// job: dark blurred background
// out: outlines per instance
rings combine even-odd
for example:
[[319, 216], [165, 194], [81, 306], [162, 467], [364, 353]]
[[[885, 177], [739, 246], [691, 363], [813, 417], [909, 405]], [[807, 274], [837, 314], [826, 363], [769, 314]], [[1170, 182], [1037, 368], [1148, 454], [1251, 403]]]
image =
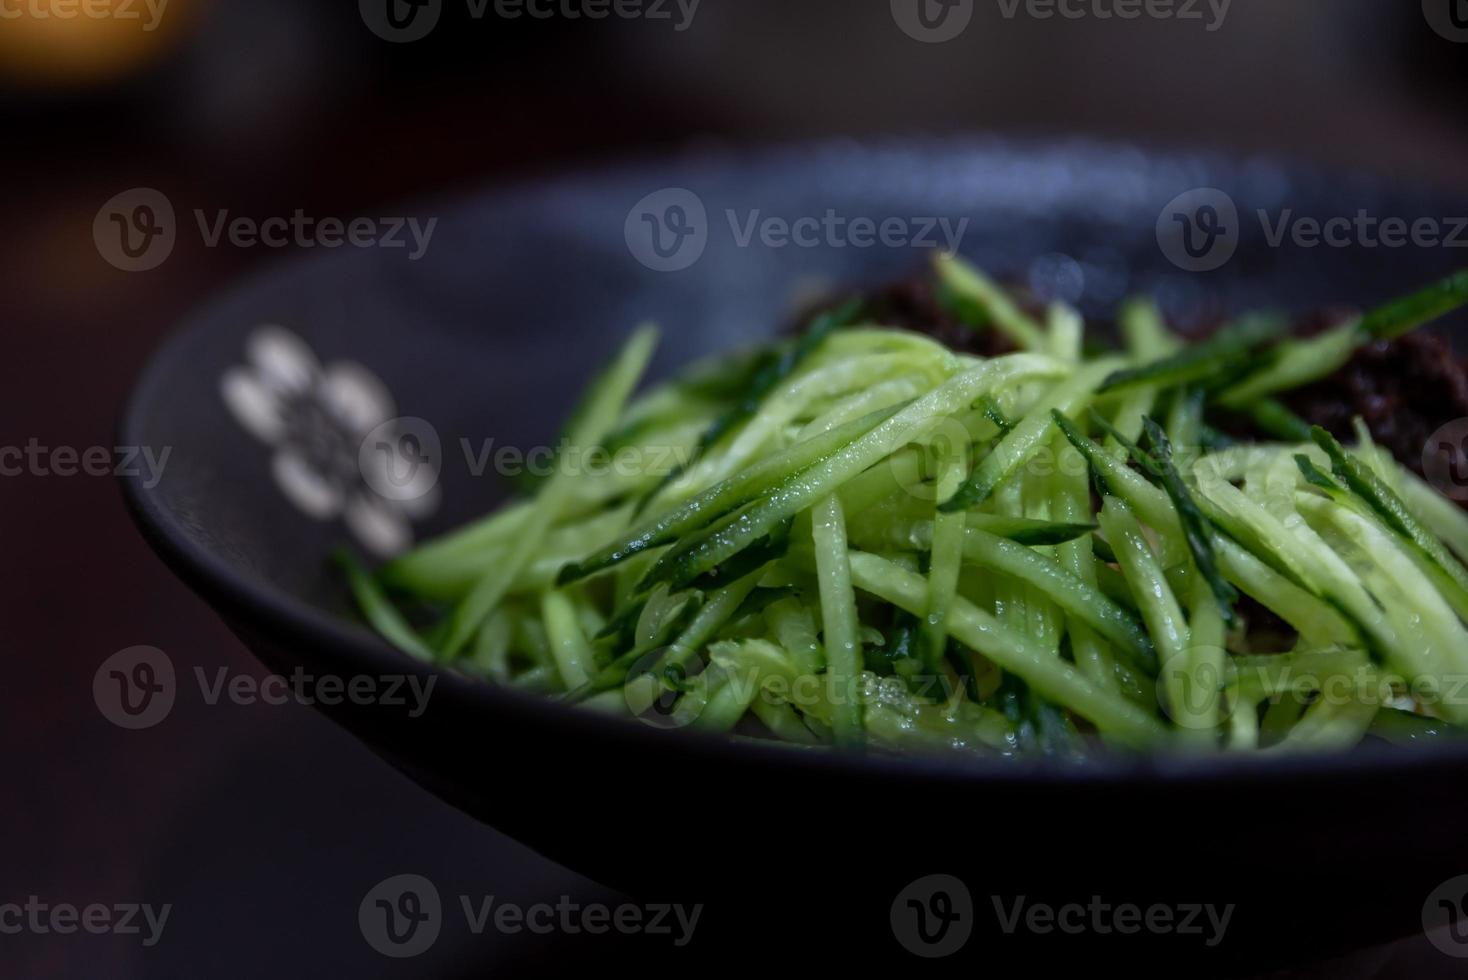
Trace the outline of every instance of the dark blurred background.
[[[692, 17], [670, 2], [671, 20], [571, 18], [560, 0], [547, 18], [470, 17], [467, 0], [445, 0], [440, 24], [426, 39], [396, 44], [374, 34], [355, 0], [167, 0], [96, 0], [113, 17], [55, 17], [70, 0], [0, 0], [0, 311], [6, 354], [0, 361], [0, 445], [107, 446], [132, 379], [169, 326], [225, 285], [285, 256], [272, 249], [209, 248], [189, 234], [159, 269], [129, 274], [106, 263], [93, 243], [92, 220], [107, 199], [132, 187], [158, 187], [180, 207], [255, 216], [404, 214], [392, 205], [634, 155], [700, 145], [963, 131], [1084, 134], [1154, 144], [1280, 155], [1422, 183], [1468, 186], [1468, 38], [1434, 29], [1418, 0], [1233, 0], [1221, 25], [1195, 21], [1006, 18], [999, 0], [979, 0], [964, 36], [942, 44], [919, 43], [898, 29], [888, 0], [702, 0]], [[0, 716], [7, 788], [0, 796], [0, 901], [173, 903], [163, 942], [144, 950], [135, 936], [0, 936], [0, 977], [519, 975], [585, 959], [620, 968], [655, 954], [638, 944], [480, 942], [448, 945], [405, 969], [369, 951], [356, 928], [356, 901], [373, 882], [405, 870], [430, 875], [446, 889], [519, 899], [602, 893], [435, 801], [307, 709], [180, 704], [165, 726], [129, 734], [103, 721], [90, 698], [92, 673], [110, 653], [140, 643], [188, 653], [191, 661], [262, 674], [240, 645], [167, 573], [131, 528], [111, 479], [26, 476], [0, 479], [0, 590], [6, 614]], [[1449, 962], [1419, 942], [1317, 970], [1327, 976], [1448, 976]], [[671, 957], [680, 967], [717, 954], [703, 949]]]

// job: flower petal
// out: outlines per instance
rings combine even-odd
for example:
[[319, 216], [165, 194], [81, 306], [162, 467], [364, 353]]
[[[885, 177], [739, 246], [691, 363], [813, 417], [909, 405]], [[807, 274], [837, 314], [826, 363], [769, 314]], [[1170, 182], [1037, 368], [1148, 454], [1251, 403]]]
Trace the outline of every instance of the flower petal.
[[269, 445], [279, 444], [285, 434], [285, 425], [280, 397], [276, 390], [262, 382], [256, 373], [247, 368], [234, 367], [221, 376], [219, 388], [221, 397], [231, 414], [239, 424], [257, 438]]
[[319, 392], [322, 402], [335, 417], [358, 434], [366, 433], [393, 417], [396, 411], [393, 399], [386, 386], [370, 370], [354, 362], [341, 362], [330, 365], [321, 381]]
[[320, 363], [308, 345], [296, 334], [280, 326], [269, 325], [258, 328], [251, 336], [247, 345], [249, 357], [260, 373], [263, 382], [285, 394], [302, 394], [308, 390], [320, 373]]
[[276, 453], [272, 462], [272, 470], [277, 484], [286, 497], [304, 513], [318, 520], [330, 520], [342, 512], [345, 495], [341, 486], [326, 476], [297, 450], [286, 449]]
[[407, 519], [381, 501], [369, 495], [361, 494], [354, 496], [347, 502], [344, 517], [345, 523], [360, 542], [377, 556], [383, 558], [393, 557], [406, 551], [413, 544], [413, 531]]
[[416, 481], [423, 488], [417, 493], [396, 501], [397, 507], [412, 520], [423, 520], [434, 514], [439, 508], [442, 498], [441, 491], [434, 475], [428, 469], [422, 469]]

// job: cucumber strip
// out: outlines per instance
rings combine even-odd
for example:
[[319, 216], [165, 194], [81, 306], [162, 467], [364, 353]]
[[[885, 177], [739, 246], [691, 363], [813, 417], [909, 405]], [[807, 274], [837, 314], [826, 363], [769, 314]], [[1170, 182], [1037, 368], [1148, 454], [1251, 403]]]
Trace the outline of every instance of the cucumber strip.
[[1348, 362], [1358, 347], [1362, 338], [1358, 323], [1351, 322], [1327, 331], [1313, 338], [1285, 340], [1279, 347], [1268, 366], [1228, 389], [1218, 397], [1218, 402], [1226, 408], [1237, 409], [1248, 406], [1258, 399], [1300, 387], [1333, 374]]
[[1308, 525], [1297, 520], [1286, 523], [1226, 481], [1199, 482], [1200, 493], [1248, 528], [1276, 560], [1313, 593], [1340, 608], [1365, 631], [1375, 652], [1382, 655], [1400, 645], [1398, 633], [1351, 569]]
[[1301, 648], [1282, 654], [1241, 656], [1232, 659], [1230, 681], [1239, 697], [1256, 702], [1292, 694], [1299, 698], [1305, 698], [1341, 679], [1350, 680], [1353, 690], [1375, 680], [1376, 674], [1366, 654], [1357, 648], [1332, 647], [1321, 649]]
[[1321, 644], [1352, 644], [1361, 642], [1359, 632], [1336, 608], [1280, 574], [1259, 558], [1232, 540], [1219, 537], [1214, 540], [1221, 570], [1232, 584], [1290, 625], [1308, 641]]
[[754, 371], [748, 387], [734, 407], [716, 420], [700, 437], [688, 462], [668, 474], [639, 502], [638, 511], [645, 509], [667, 487], [676, 481], [725, 435], [755, 416], [767, 396], [779, 385], [793, 374], [825, 341], [836, 329], [854, 322], [863, 305], [859, 299], [852, 299], [835, 309], [818, 315], [797, 340], [780, 353], [770, 351], [763, 356]]
[[[1158, 666], [1156, 651], [1141, 624], [1123, 607], [1105, 595], [1099, 588], [1066, 570], [1056, 559], [976, 528], [964, 530], [963, 553], [967, 561], [1011, 577], [1033, 587], [1062, 609], [1085, 623], [1116, 646], [1134, 668], [1155, 677]], [[914, 543], [924, 551], [931, 542], [931, 524], [917, 523], [893, 526], [888, 532], [889, 544]]]
[[1047, 348], [1045, 333], [1037, 322], [1022, 311], [1000, 288], [977, 269], [955, 255], [939, 252], [935, 257], [935, 266], [942, 291], [960, 317], [973, 326], [991, 324], [1007, 336], [1022, 350], [1041, 351]]
[[815, 746], [823, 744], [821, 740], [801, 719], [798, 713], [787, 703], [776, 701], [763, 696], [756, 696], [752, 703], [752, 711], [773, 736], [781, 741], [800, 745]]
[[1225, 623], [1232, 623], [1234, 619], [1234, 606], [1238, 600], [1238, 594], [1224, 578], [1219, 569], [1211, 540], [1212, 533], [1210, 525], [1182, 480], [1173, 462], [1172, 447], [1166, 434], [1151, 418], [1144, 420], [1144, 429], [1153, 448], [1152, 454], [1158, 469], [1162, 485], [1178, 515], [1184, 538], [1196, 568], [1211, 590]]
[[977, 404], [987, 419], [992, 422], [999, 431], [1000, 435], [1007, 435], [1014, 427], [1016, 423], [1008, 417], [996, 399], [991, 395], [986, 395], [978, 400]]
[[1376, 472], [1349, 453], [1324, 428], [1316, 427], [1312, 432], [1315, 441], [1330, 458], [1336, 475], [1381, 518], [1386, 525], [1410, 543], [1447, 577], [1445, 593], [1450, 593], [1461, 615], [1468, 619], [1468, 571], [1449, 551], [1438, 538], [1422, 526], [1408, 506]]
[[1243, 410], [1259, 429], [1269, 436], [1293, 443], [1308, 441], [1311, 426], [1283, 404], [1275, 399], [1265, 397], [1252, 400]]
[[[998, 664], [1003, 669], [1018, 676], [1050, 700], [1078, 714], [1127, 745], [1138, 748], [1155, 747], [1168, 740], [1168, 731], [1160, 720], [1124, 698], [1104, 691], [1089, 681], [1071, 665], [1036, 648], [1028, 637], [1005, 628], [997, 620], [960, 597], [950, 610], [949, 629], [955, 639]], [[853, 584], [859, 589], [919, 616], [926, 602], [926, 586], [922, 577], [875, 555], [853, 551], [849, 560]]]
[[1204, 413], [1205, 393], [1202, 389], [1181, 388], [1176, 392], [1167, 415], [1167, 422], [1164, 430], [1173, 447], [1180, 447], [1185, 457], [1191, 460], [1199, 457]]
[[476, 640], [473, 653], [465, 665], [466, 669], [501, 683], [510, 683], [513, 677], [509, 659], [514, 627], [510, 614], [502, 607], [487, 619]]
[[[1468, 619], [1468, 592], [1443, 563], [1428, 550], [1418, 545], [1412, 535], [1403, 533], [1400, 528], [1389, 524], [1384, 514], [1365, 499], [1337, 483], [1329, 476], [1321, 472], [1307, 456], [1301, 454], [1296, 457], [1296, 463], [1307, 484], [1319, 490], [1335, 503], [1348, 508], [1377, 525], [1384, 532], [1398, 536], [1407, 547], [1407, 553], [1422, 573], [1428, 577], [1444, 598], [1462, 618]], [[1435, 539], [1429, 539], [1447, 562], [1456, 565], [1456, 559]]]
[[[1227, 536], [1211, 532], [1209, 541], [1215, 551], [1221, 573], [1232, 584], [1304, 633], [1320, 642], [1360, 642], [1355, 627], [1332, 606], [1296, 584]], [[1181, 524], [1166, 494], [1086, 438], [1073, 423], [1066, 419], [1060, 427], [1112, 493], [1124, 501], [1146, 525], [1171, 540], [1181, 539]], [[1229, 485], [1204, 464], [1193, 468], [1200, 485], [1206, 479]], [[1163, 561], [1170, 564], [1180, 557], [1165, 552]]]
[[544, 593], [541, 600], [541, 614], [549, 640], [553, 659], [565, 690], [574, 690], [587, 683], [597, 670], [592, 648], [581, 628], [574, 605], [564, 593], [550, 589]]
[[[459, 653], [498, 604], [541, 546], [546, 532], [559, 516], [561, 508], [573, 489], [574, 481], [559, 467], [547, 480], [528, 515], [518, 529], [514, 545], [502, 563], [486, 573], [454, 612], [447, 640], [441, 652], [450, 660]], [[618, 418], [646, 369], [656, 343], [656, 331], [645, 327], [635, 332], [598, 382], [587, 399], [585, 411], [570, 435], [570, 444], [585, 447], [599, 445]]]
[[[512, 538], [448, 558], [416, 563], [409, 567], [387, 567], [379, 572], [379, 579], [391, 588], [404, 590], [434, 601], [453, 602], [460, 600], [492, 569], [503, 561], [514, 545]], [[606, 542], [623, 534], [632, 509], [630, 505], [608, 509], [584, 520], [564, 524], [547, 532], [542, 550], [511, 588], [512, 592], [537, 591], [554, 582], [560, 569], [569, 561], [585, 553], [588, 543]]]
[[1170, 355], [1140, 366], [1116, 371], [1106, 378], [1100, 388], [1101, 393], [1117, 392], [1138, 385], [1147, 384], [1163, 388], [1195, 383], [1215, 378], [1245, 362], [1257, 350], [1280, 335], [1288, 326], [1280, 317], [1250, 315], [1219, 331], [1210, 339], [1185, 347]]
[[781, 483], [739, 516], [739, 520], [711, 535], [680, 544], [659, 560], [643, 583], [644, 588], [661, 580], [681, 587], [766, 536], [774, 526], [808, 508], [840, 486], [908, 444], [923, 439], [947, 419], [972, 404], [978, 396], [997, 387], [1051, 374], [1056, 366], [1052, 359], [1022, 354], [992, 360], [945, 383], [827, 459]]
[[352, 592], [363, 615], [379, 634], [405, 652], [427, 662], [436, 659], [432, 652], [373, 579], [353, 556], [343, 550], [336, 555], [338, 564], [343, 568]]
[[1104, 444], [1108, 452], [1119, 458], [1126, 458], [1126, 441], [1134, 442], [1141, 438], [1144, 419], [1154, 410], [1157, 400], [1157, 388], [1150, 386], [1140, 386], [1127, 391], [1115, 412], [1111, 424], [1104, 430], [1108, 433]]
[[1442, 720], [1423, 716], [1392, 708], [1384, 708], [1376, 715], [1367, 733], [1399, 746], [1429, 743], [1447, 738], [1459, 738], [1468, 733]]
[[[1078, 453], [1061, 435], [1056, 440], [1057, 469], [1051, 480], [1052, 490], [1051, 516], [1060, 521], [1092, 520], [1090, 488], [1085, 476], [1086, 468]], [[1110, 648], [1077, 616], [1068, 613], [1066, 625], [1073, 657], [1078, 668], [1095, 684], [1115, 694], [1121, 691], [1115, 658]], [[1063, 568], [1087, 585], [1097, 587], [1096, 562], [1090, 535], [1086, 534], [1058, 544], [1055, 555]]]
[[[1400, 641], [1384, 650], [1384, 659], [1414, 679], [1431, 678], [1443, 681], [1468, 675], [1468, 629], [1413, 563], [1398, 540], [1369, 519], [1319, 496], [1299, 494], [1299, 506], [1309, 521], [1330, 523], [1357, 546], [1364, 562], [1371, 563], [1363, 571], [1372, 590], [1377, 593]], [[1468, 705], [1446, 700], [1438, 706], [1444, 716], [1458, 725], [1468, 721]]]
[[1144, 363], [1160, 360], [1177, 352], [1183, 345], [1181, 340], [1167, 328], [1160, 310], [1155, 300], [1149, 297], [1134, 297], [1123, 304], [1119, 316], [1121, 331], [1128, 351], [1133, 358]]
[[876, 384], [844, 399], [802, 428], [794, 441], [798, 443], [840, 427], [848, 423], [875, 413], [896, 411], [931, 389], [932, 385], [916, 375], [903, 375]]
[[[1143, 417], [1143, 429], [1153, 449], [1149, 454], [1118, 432], [1111, 430], [1112, 437], [1128, 452], [1129, 456], [1162, 486], [1171, 503], [1194, 566], [1209, 584], [1226, 622], [1233, 622], [1233, 608], [1238, 599], [1237, 593], [1219, 571], [1211, 540], [1212, 533], [1211, 524], [1182, 480], [1173, 462], [1171, 443], [1166, 434], [1150, 417]], [[1101, 426], [1109, 429], [1109, 424], [1098, 414], [1092, 415]]]
[[1392, 340], [1468, 304], [1468, 270], [1462, 270], [1411, 295], [1388, 303], [1369, 311], [1359, 323], [1359, 331], [1371, 340]]
[[1183, 665], [1185, 684], [1181, 692], [1182, 698], [1173, 706], [1178, 713], [1173, 719], [1183, 728], [1199, 734], [1200, 743], [1210, 747], [1216, 744], [1217, 731], [1222, 720], [1227, 661], [1225, 622], [1210, 584], [1200, 577], [1194, 580], [1189, 605], [1189, 644], [1186, 661]]
[[839, 499], [829, 495], [813, 507], [812, 522], [827, 673], [827, 685], [833, 709], [832, 726], [836, 745], [850, 748], [862, 745], [861, 713], [855, 684], [862, 664], [860, 630], [848, 556], [845, 522]]
[[[942, 659], [947, 642], [946, 615], [957, 591], [964, 546], [965, 515], [961, 513], [945, 513], [935, 509], [933, 516], [931, 553], [928, 580], [928, 604], [921, 631], [923, 658], [929, 669], [936, 671]], [[937, 487], [937, 499], [946, 499], [956, 491], [968, 470], [967, 444], [950, 447], [940, 460]]]
[[1468, 514], [1453, 501], [1404, 467], [1398, 467], [1397, 472], [1404, 500], [1418, 519], [1437, 537], [1447, 543], [1460, 560], [1468, 561]]
[[475, 562], [485, 550], [501, 546], [511, 540], [517, 527], [533, 509], [533, 501], [517, 501], [506, 504], [504, 508], [455, 532], [424, 544], [415, 549], [392, 560], [379, 570], [379, 578], [387, 584], [416, 590], [421, 582], [432, 582], [442, 568], [461, 566], [464, 562]]
[[1361, 346], [1374, 341], [1393, 340], [1449, 313], [1468, 303], [1468, 270], [1464, 270], [1411, 295], [1377, 307], [1358, 320], [1348, 322], [1309, 339], [1284, 341], [1269, 366], [1227, 391], [1219, 400], [1227, 407], [1242, 407], [1261, 397], [1303, 386], [1331, 375], [1344, 366]]
[[714, 732], [731, 732], [742, 718], [759, 698], [760, 693], [758, 687], [739, 678], [730, 677], [715, 686], [692, 726], [700, 730]]
[[1311, 706], [1304, 715], [1285, 735], [1280, 741], [1265, 751], [1272, 754], [1287, 754], [1301, 752], [1316, 753], [1349, 749], [1357, 744], [1369, 729], [1378, 711], [1378, 706], [1357, 701], [1336, 702], [1322, 701]]
[[814, 675], [824, 667], [824, 654], [818, 638], [815, 622], [810, 610], [799, 601], [792, 599], [783, 599], [768, 607], [765, 617], [777, 642], [790, 656], [799, 672], [806, 675]]
[[1057, 302], [1051, 304], [1047, 311], [1048, 348], [1051, 354], [1061, 360], [1077, 364], [1082, 360], [1082, 349], [1084, 322], [1078, 311], [1063, 303]]
[[[972, 511], [965, 513], [966, 526], [976, 527], [995, 535], [1022, 544], [1034, 546], [1057, 545], [1085, 537], [1095, 530], [1096, 525], [1087, 523], [1070, 523]], [[870, 537], [879, 537], [886, 525], [895, 522], [930, 520], [933, 516], [933, 502], [898, 489], [881, 503], [861, 509], [860, 515], [849, 521], [854, 536], [859, 532]], [[848, 495], [844, 492], [839, 495], [848, 514], [854, 513], [848, 502]]]
[[828, 457], [896, 414], [899, 408], [886, 408], [812, 437], [784, 451], [771, 456], [668, 511], [648, 520], [613, 544], [574, 564], [567, 565], [557, 577], [557, 584], [564, 585], [597, 574], [649, 549], [672, 543], [682, 536], [699, 529], [747, 504], [791, 476]]
[[1179, 604], [1136, 519], [1123, 502], [1113, 496], [1106, 500], [1099, 515], [1100, 524], [1119, 560], [1120, 567], [1139, 603], [1140, 611], [1155, 649], [1162, 691], [1166, 692], [1166, 708], [1173, 719], [1187, 718], [1186, 705], [1189, 682], [1196, 688], [1198, 679], [1187, 674], [1190, 631]]
[[[810, 407], [834, 397], [867, 392], [880, 381], [931, 361], [925, 354], [921, 362], [912, 354], [878, 354], [836, 362], [792, 378], [784, 388], [769, 395], [759, 410], [745, 421], [739, 432], [719, 451], [708, 451], [679, 479], [668, 486], [664, 495], [676, 499], [706, 488], [730, 477], [755, 458], [765, 446], [775, 445], [778, 435], [798, 419], [806, 416]], [[918, 395], [944, 380], [946, 376], [935, 373], [930, 384], [923, 386]]]
[[1053, 414], [1070, 415], [1089, 403], [1100, 381], [1113, 370], [1116, 359], [1105, 359], [1078, 369], [1072, 377], [1056, 386], [1040, 400], [975, 469], [972, 475], [955, 494], [939, 507], [945, 512], [966, 510], [981, 504], [1002, 484], [1039, 451], [1051, 434]]

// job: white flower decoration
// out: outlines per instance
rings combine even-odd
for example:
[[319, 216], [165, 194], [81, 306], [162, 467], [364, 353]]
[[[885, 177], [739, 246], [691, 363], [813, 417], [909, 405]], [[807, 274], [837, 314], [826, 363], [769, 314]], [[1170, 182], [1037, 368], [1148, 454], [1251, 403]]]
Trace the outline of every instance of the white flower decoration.
[[361, 544], [379, 557], [391, 557], [409, 548], [415, 539], [411, 522], [428, 517], [439, 507], [439, 447], [436, 432], [423, 420], [397, 418], [393, 398], [383, 383], [369, 369], [349, 361], [323, 366], [309, 346], [297, 335], [276, 325], [257, 329], [246, 343], [248, 365], [231, 368], [220, 380], [220, 395], [239, 424], [275, 451], [270, 468], [279, 489], [301, 512], [321, 522], [341, 518]]

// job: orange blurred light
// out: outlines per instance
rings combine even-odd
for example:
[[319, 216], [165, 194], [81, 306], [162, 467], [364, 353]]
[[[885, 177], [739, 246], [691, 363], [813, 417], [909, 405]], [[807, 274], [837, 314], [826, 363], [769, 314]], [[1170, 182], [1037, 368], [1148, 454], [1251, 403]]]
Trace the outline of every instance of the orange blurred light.
[[178, 41], [193, 0], [0, 0], [0, 72], [28, 83], [42, 85], [84, 85], [119, 79], [153, 62]]

